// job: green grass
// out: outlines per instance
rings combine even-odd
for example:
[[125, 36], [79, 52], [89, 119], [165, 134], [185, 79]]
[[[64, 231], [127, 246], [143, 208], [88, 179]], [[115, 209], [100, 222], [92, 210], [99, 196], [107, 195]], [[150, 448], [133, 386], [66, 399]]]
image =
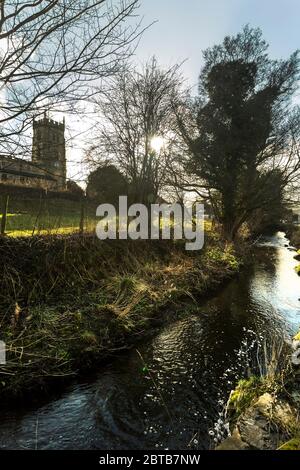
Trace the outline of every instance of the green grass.
[[[7, 214], [6, 230], [5, 234], [11, 237], [25, 237], [34, 235], [69, 234], [79, 232], [80, 218], [80, 211], [79, 213], [67, 214], [68, 213], [60, 214], [44, 214], [40, 216], [30, 213], [11, 213]], [[89, 216], [85, 218], [84, 227], [86, 231], [91, 231], [95, 230], [97, 219]], [[0, 215], [0, 222], [3, 216]]]
[[[57, 210], [57, 213], [44, 213], [40, 215], [33, 212], [19, 213], [11, 213], [7, 214], [6, 230], [5, 232], [7, 236], [14, 237], [26, 237], [34, 235], [42, 235], [69, 234], [78, 232], [80, 223], [80, 211], [68, 214], [67, 212], [60, 213]], [[99, 219], [89, 211], [89, 213], [84, 220], [84, 230], [87, 232], [94, 232]], [[205, 233], [212, 232], [211, 221], [205, 221]], [[0, 222], [2, 217], [0, 213]], [[161, 220], [161, 227], [163, 224]]]
[[[27, 237], [33, 234], [38, 235], [58, 235], [75, 233], [79, 230], [81, 215], [81, 202], [76, 200], [72, 201], [67, 199], [51, 198], [40, 199], [38, 198], [25, 198], [10, 196], [8, 204], [8, 211], [6, 225], [6, 235], [13, 237]], [[96, 204], [89, 201], [86, 202], [85, 209], [84, 230], [87, 232], [95, 232], [96, 224], [100, 221], [96, 216]], [[213, 234], [212, 225], [211, 221], [205, 220], [204, 224], [206, 233]], [[1, 210], [3, 206], [3, 201], [0, 196], [0, 222], [2, 218]], [[161, 226], [164, 224], [161, 220]]]
[[[5, 234], [11, 237], [30, 236], [34, 233], [36, 235], [66, 234], [75, 233], [79, 230], [82, 209], [82, 205], [81, 201], [61, 198], [25, 198], [23, 199], [19, 196], [10, 196], [8, 203], [8, 210]], [[84, 210], [85, 214], [84, 219], [85, 231], [94, 230], [96, 225], [96, 209], [95, 205], [87, 200]], [[3, 201], [0, 196], [0, 222], [2, 218], [1, 210], [3, 206]]]

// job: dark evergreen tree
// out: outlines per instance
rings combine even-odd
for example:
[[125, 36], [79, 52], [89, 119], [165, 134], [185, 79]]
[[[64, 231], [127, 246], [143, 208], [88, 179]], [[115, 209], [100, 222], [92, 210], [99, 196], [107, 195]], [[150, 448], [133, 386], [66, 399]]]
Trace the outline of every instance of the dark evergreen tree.
[[91, 172], [88, 178], [87, 189], [87, 196], [90, 198], [96, 199], [100, 202], [105, 203], [110, 203], [117, 204], [119, 196], [126, 195], [128, 191], [128, 185], [126, 179], [117, 168], [113, 165], [107, 165], [109, 166], [98, 167], [95, 171]]
[[[179, 118], [180, 127], [191, 152], [191, 157], [187, 166], [189, 172], [201, 178], [209, 192], [211, 202], [228, 238], [234, 238], [242, 224], [249, 220], [258, 208], [266, 211], [273, 198], [269, 182], [286, 185], [299, 169], [299, 156], [294, 145], [299, 135], [299, 121], [297, 113], [290, 106], [290, 99], [296, 87], [299, 71], [299, 62], [297, 52], [285, 61], [271, 61], [267, 54], [267, 46], [259, 29], [252, 29], [247, 26], [237, 37], [226, 37], [223, 44], [204, 51], [205, 65], [200, 75], [199, 96], [194, 112], [196, 125], [196, 134], [191, 136], [186, 130], [184, 120]], [[272, 171], [276, 171], [277, 178], [272, 178]], [[290, 158], [284, 158], [289, 153]]]

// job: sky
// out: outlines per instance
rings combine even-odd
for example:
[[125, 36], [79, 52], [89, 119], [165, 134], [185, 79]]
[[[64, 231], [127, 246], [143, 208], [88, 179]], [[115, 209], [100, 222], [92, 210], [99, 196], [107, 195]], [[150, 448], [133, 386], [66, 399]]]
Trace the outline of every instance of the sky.
[[[154, 22], [144, 33], [135, 52], [134, 61], [139, 64], [148, 60], [151, 56], [155, 55], [162, 66], [167, 66], [183, 62], [182, 71], [189, 85], [197, 87], [197, 80], [202, 64], [202, 50], [221, 42], [226, 35], [234, 35], [241, 30], [244, 25], [248, 24], [253, 27], [260, 27], [266, 40], [270, 45], [269, 49], [271, 58], [276, 59], [285, 58], [291, 54], [295, 49], [300, 48], [300, 0], [141, 0], [140, 14], [143, 18], [143, 26], [149, 25]], [[69, 177], [76, 179], [82, 174], [82, 167], [77, 163], [70, 162], [68, 168]], [[81, 150], [76, 151], [77, 161], [81, 159]]]
[[143, 35], [136, 53], [135, 60], [143, 62], [154, 54], [162, 65], [169, 65], [186, 60], [183, 66], [183, 71], [192, 85], [196, 84], [202, 62], [202, 55], [201, 51], [215, 44], [221, 43], [225, 35], [237, 34], [247, 22], [254, 27], [261, 27], [264, 37], [270, 45], [270, 54], [272, 58], [284, 58], [300, 46], [300, 0], [145, 0], [141, 0], [141, 6], [140, 11], [146, 25], [156, 21]]

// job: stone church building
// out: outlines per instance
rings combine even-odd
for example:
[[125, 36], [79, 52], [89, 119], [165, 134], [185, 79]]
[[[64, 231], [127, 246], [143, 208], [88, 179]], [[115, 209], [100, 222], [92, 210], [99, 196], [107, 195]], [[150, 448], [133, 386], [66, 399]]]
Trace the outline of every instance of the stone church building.
[[0, 155], [0, 184], [5, 184], [39, 188], [51, 190], [62, 191], [66, 189], [66, 162], [65, 139], [64, 133], [65, 131], [65, 122], [60, 123], [47, 117], [45, 112], [43, 119], [33, 122], [32, 160], [30, 161], [5, 155]]

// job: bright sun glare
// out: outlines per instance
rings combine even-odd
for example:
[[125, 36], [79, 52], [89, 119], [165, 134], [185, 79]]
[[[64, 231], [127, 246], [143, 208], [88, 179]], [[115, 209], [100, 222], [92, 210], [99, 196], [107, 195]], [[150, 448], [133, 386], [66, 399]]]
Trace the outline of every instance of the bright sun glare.
[[151, 140], [151, 148], [158, 153], [159, 153], [164, 145], [164, 138], [159, 136], [154, 136]]

